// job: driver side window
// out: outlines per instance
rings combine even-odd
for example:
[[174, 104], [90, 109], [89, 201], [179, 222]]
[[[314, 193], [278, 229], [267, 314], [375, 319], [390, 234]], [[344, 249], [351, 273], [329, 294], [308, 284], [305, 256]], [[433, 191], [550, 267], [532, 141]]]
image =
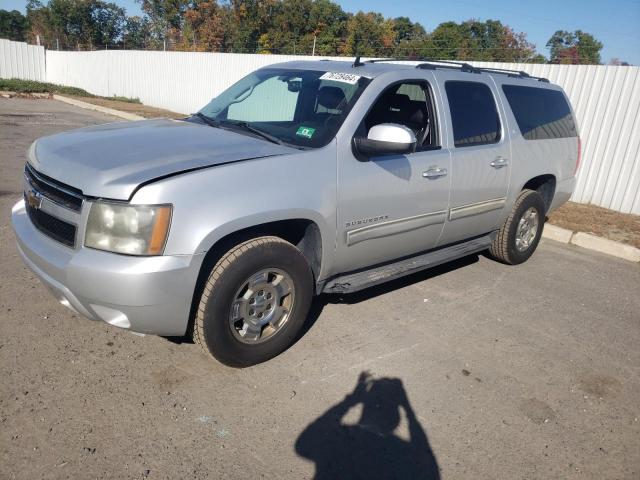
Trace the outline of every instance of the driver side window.
[[386, 89], [377, 99], [364, 121], [367, 132], [374, 126], [385, 123], [399, 124], [409, 128], [414, 132], [417, 140], [417, 150], [423, 150], [437, 147], [437, 139], [435, 133], [434, 111], [429, 88], [426, 82], [416, 81], [396, 84]]

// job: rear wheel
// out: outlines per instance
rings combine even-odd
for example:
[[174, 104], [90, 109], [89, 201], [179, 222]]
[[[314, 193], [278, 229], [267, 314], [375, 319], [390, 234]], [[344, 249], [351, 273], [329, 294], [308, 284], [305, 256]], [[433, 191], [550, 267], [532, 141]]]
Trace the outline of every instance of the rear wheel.
[[522, 263], [532, 256], [536, 249], [541, 237], [544, 224], [545, 206], [544, 201], [539, 193], [534, 190], [525, 189], [519, 195], [514, 205], [511, 213], [499, 231], [489, 251], [493, 258], [504, 263], [513, 265]]
[[292, 344], [304, 323], [310, 306], [313, 294], [313, 277], [309, 266], [301, 252], [293, 245], [277, 237], [261, 237], [241, 243], [227, 252], [216, 264], [212, 270], [203, 291], [194, 325], [194, 341], [219, 361], [231, 366], [244, 367], [265, 361], [279, 354]]

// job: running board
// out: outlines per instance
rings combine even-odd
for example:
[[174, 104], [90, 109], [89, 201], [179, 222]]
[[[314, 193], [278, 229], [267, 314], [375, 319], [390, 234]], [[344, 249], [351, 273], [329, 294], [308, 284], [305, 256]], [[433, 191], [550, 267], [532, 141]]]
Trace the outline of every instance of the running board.
[[497, 232], [492, 233], [466, 241], [437, 249], [419, 255], [378, 266], [362, 271], [343, 274], [327, 281], [321, 291], [325, 293], [351, 293], [423, 270], [475, 253], [480, 252], [489, 248]]

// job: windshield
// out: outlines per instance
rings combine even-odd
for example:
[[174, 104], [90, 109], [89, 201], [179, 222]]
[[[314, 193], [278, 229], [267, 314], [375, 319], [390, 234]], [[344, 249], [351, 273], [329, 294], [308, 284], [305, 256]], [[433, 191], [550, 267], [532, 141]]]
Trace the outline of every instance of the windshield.
[[335, 135], [349, 111], [370, 80], [359, 75], [318, 71], [268, 68], [256, 71], [245, 77], [215, 98], [199, 112], [198, 116], [211, 125], [234, 129], [259, 136], [271, 141], [299, 147], [317, 148], [326, 145]]

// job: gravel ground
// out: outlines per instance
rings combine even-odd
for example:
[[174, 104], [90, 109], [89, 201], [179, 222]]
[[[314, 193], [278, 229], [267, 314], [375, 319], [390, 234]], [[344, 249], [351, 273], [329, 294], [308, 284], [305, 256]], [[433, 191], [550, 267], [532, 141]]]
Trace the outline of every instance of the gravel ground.
[[256, 479], [346, 478], [543, 479], [640, 479], [640, 268], [636, 265], [545, 240], [528, 263], [512, 268], [476, 256], [352, 296], [323, 296], [316, 302], [307, 333], [288, 351], [266, 364], [242, 370], [229, 369], [202, 355], [196, 346], [151, 336], [140, 337], [107, 325], [82, 319], [57, 304], [17, 255], [9, 222], [10, 208], [20, 196], [21, 170], [27, 145], [39, 136], [112, 119], [51, 100], [0, 100], [0, 396], [0, 478], [189, 478]]
[[550, 223], [569, 230], [589, 233], [640, 248], [640, 215], [625, 214], [593, 205], [588, 205], [568, 202], [552, 213], [549, 219]]

